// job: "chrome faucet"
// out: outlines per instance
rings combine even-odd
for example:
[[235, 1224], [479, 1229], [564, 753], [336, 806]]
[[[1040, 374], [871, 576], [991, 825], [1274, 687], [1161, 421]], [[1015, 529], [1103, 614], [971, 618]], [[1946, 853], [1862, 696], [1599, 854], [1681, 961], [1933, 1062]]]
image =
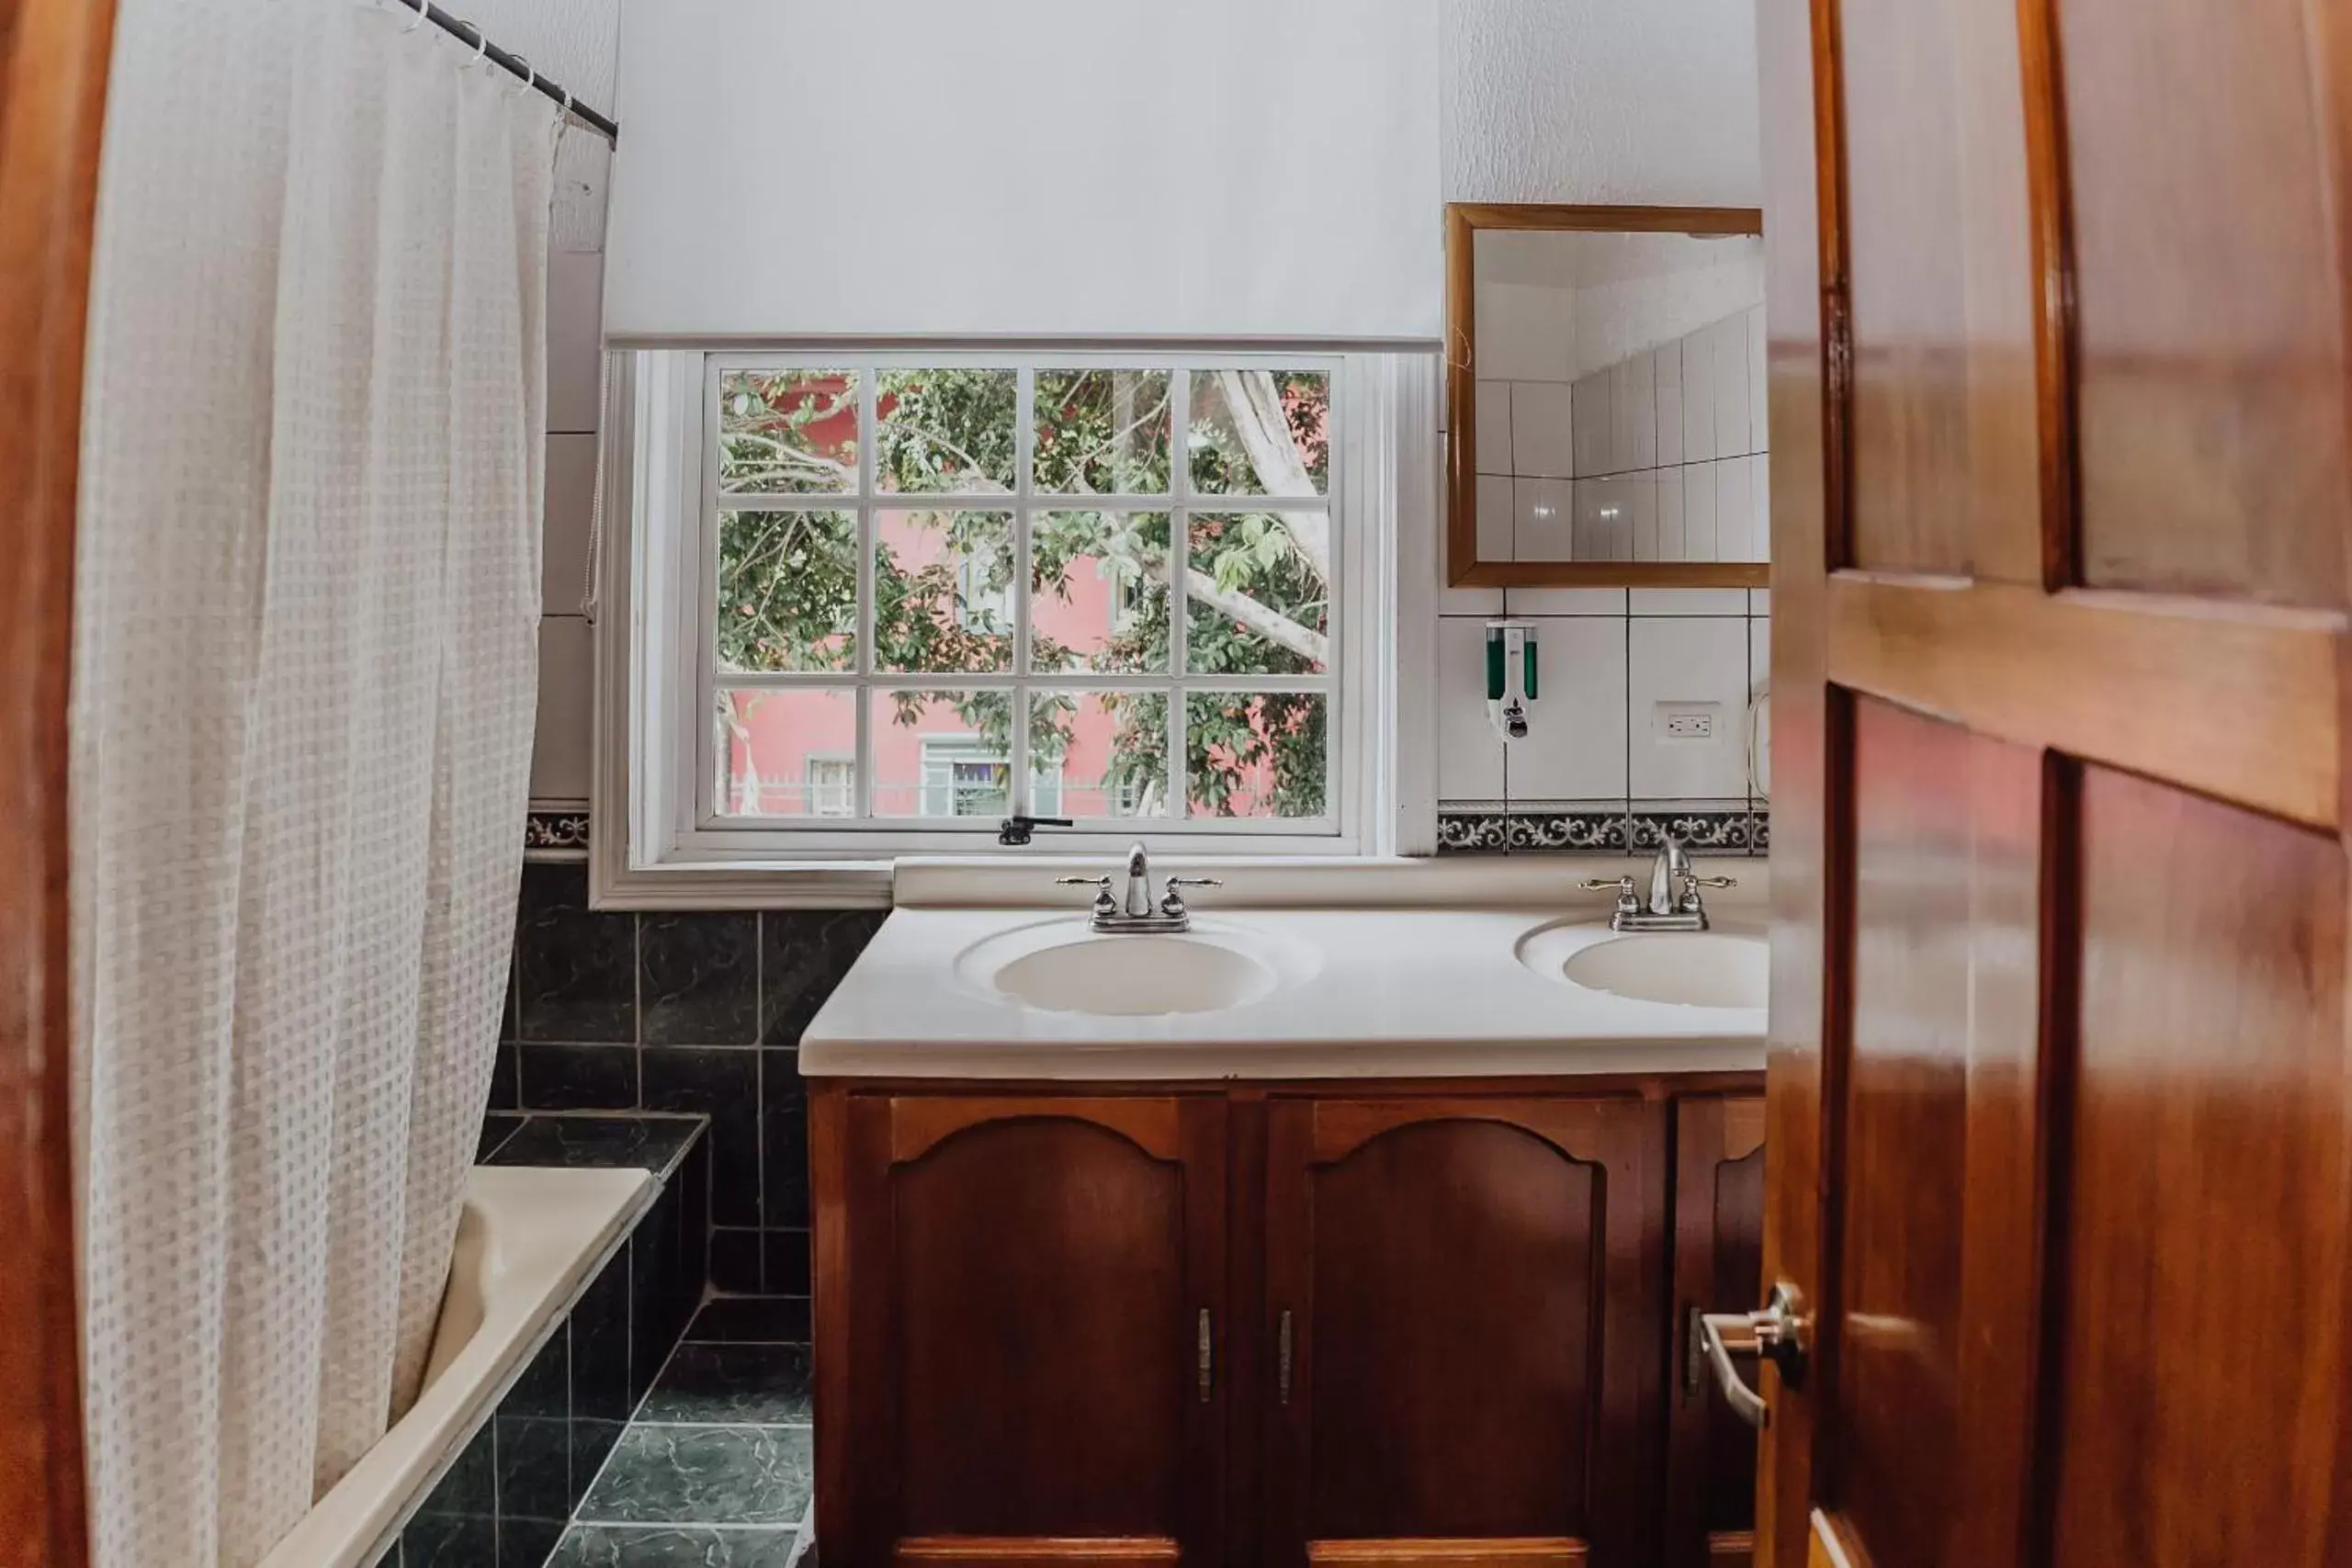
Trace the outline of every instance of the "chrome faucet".
[[1730, 888], [1738, 885], [1733, 877], [1698, 875], [1680, 840], [1666, 834], [1651, 868], [1646, 901], [1638, 895], [1636, 878], [1630, 874], [1617, 878], [1587, 879], [1581, 886], [1588, 890], [1615, 890], [1618, 896], [1610, 928], [1619, 932], [1688, 932], [1708, 931], [1710, 924], [1700, 893], [1701, 888]]
[[1178, 934], [1191, 930], [1191, 913], [1180, 891], [1182, 887], [1217, 887], [1223, 885], [1216, 878], [1170, 876], [1166, 879], [1164, 896], [1154, 905], [1147, 848], [1138, 841], [1126, 853], [1125, 897], [1116, 897], [1112, 891], [1118, 879], [1114, 875], [1062, 877], [1057, 885], [1094, 886], [1097, 890], [1090, 920], [1092, 931], [1103, 934], [1139, 933]]

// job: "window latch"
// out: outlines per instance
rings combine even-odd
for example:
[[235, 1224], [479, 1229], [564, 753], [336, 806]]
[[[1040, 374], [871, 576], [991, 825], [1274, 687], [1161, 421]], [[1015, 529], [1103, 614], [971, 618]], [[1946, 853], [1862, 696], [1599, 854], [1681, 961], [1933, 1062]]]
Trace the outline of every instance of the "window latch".
[[1025, 846], [1033, 841], [1035, 829], [1040, 827], [1069, 828], [1075, 825], [1073, 819], [1058, 818], [1036, 818], [1016, 814], [1003, 820], [999, 827], [998, 842], [1006, 847]]

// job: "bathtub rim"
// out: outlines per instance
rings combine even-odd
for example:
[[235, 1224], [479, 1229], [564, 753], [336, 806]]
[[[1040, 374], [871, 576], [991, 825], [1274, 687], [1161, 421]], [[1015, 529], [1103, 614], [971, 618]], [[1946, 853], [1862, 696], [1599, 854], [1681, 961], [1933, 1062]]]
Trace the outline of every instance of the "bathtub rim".
[[[532, 1294], [528, 1330], [509, 1336], [491, 1355], [489, 1367], [468, 1371], [473, 1342], [452, 1358], [442, 1378], [428, 1387], [409, 1412], [264, 1555], [256, 1568], [369, 1568], [391, 1547], [422, 1504], [455, 1465], [542, 1348], [564, 1325], [586, 1290], [619, 1253], [680, 1168], [675, 1160], [660, 1172], [638, 1167], [475, 1166], [469, 1169], [465, 1192], [470, 1200], [484, 1178], [492, 1188], [565, 1186], [605, 1189], [612, 1206], [587, 1243]], [[392, 1440], [422, 1412], [426, 1426], [394, 1446]], [[463, 1392], [435, 1404], [435, 1393], [447, 1385]]]

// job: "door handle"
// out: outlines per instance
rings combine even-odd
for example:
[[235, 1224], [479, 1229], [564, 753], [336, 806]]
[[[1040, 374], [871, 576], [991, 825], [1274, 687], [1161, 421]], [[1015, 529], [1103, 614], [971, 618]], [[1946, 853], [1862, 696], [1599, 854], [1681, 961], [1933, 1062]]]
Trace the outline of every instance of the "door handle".
[[1701, 1314], [1697, 1321], [1700, 1342], [1727, 1403], [1745, 1422], [1760, 1429], [1770, 1422], [1767, 1402], [1744, 1382], [1731, 1357], [1749, 1353], [1772, 1361], [1791, 1386], [1801, 1381], [1807, 1356], [1810, 1320], [1804, 1315], [1801, 1293], [1785, 1281], [1776, 1284], [1764, 1310], [1753, 1313]]

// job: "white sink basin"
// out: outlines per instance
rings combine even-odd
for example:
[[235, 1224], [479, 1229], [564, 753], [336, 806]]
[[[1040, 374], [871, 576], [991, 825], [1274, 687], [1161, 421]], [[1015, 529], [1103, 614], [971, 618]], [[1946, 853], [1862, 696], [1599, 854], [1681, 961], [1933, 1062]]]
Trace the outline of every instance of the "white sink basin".
[[956, 975], [972, 989], [1046, 1011], [1136, 1017], [1224, 1011], [1258, 1001], [1312, 969], [1283, 944], [1268, 944], [1264, 933], [1230, 931], [1208, 921], [1182, 935], [1098, 934], [1082, 920], [1061, 919], [1016, 929], [975, 943], [957, 955]]
[[1757, 935], [1724, 931], [1615, 934], [1588, 927], [1555, 926], [1532, 933], [1519, 947], [1520, 962], [1536, 973], [1589, 989], [1637, 1000], [1712, 1009], [1764, 1009], [1769, 997], [1769, 945]]

